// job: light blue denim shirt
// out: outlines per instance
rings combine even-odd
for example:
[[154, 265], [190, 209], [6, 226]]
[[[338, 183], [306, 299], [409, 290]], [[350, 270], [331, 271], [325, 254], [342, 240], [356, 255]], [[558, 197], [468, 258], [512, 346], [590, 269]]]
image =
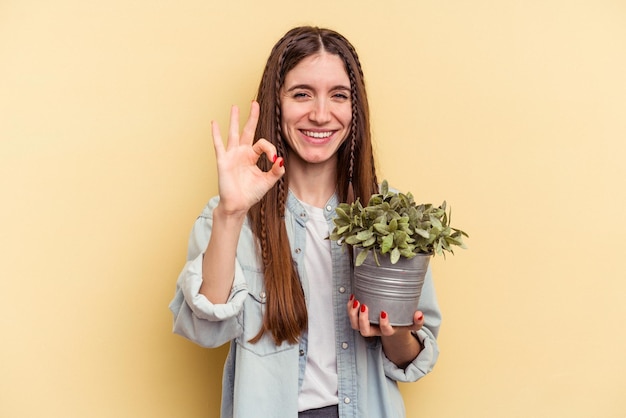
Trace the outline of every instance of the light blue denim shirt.
[[[238, 244], [234, 280], [228, 301], [224, 304], [214, 304], [198, 292], [202, 279], [202, 258], [211, 234], [213, 211], [218, 202], [218, 197], [213, 197], [196, 221], [189, 240], [187, 261], [178, 279], [175, 296], [169, 306], [174, 315], [173, 331], [204, 347], [218, 347], [230, 341], [230, 347], [223, 373], [221, 418], [297, 418], [298, 394], [303, 379], [307, 353], [307, 335], [303, 335], [298, 344], [283, 343], [277, 347], [267, 332], [256, 345], [248, 342], [260, 331], [266, 299], [261, 262], [258, 256], [255, 239], [247, 221], [243, 226]], [[396, 382], [409, 382], [416, 381], [432, 370], [438, 356], [437, 336], [441, 319], [429, 268], [421, 295], [419, 309], [424, 312], [426, 325], [416, 333], [424, 348], [416, 359], [405, 369], [400, 369], [385, 357], [379, 338], [365, 338], [351, 328], [346, 311], [347, 302], [352, 291], [350, 262], [343, 248], [332, 240], [331, 249], [334, 293], [333, 298], [335, 325], [335, 347], [337, 358], [339, 413], [341, 418], [392, 418], [405, 416], [404, 404]], [[306, 211], [294, 196], [289, 193], [285, 218], [293, 258], [296, 263], [306, 298], [309, 294], [309, 281], [304, 266]], [[324, 209], [330, 233], [333, 227], [332, 219], [338, 202], [336, 195], [327, 204]]]

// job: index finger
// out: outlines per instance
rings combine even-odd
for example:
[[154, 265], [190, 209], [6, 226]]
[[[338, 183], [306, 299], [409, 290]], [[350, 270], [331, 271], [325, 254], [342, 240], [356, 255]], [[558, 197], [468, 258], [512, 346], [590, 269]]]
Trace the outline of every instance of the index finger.
[[239, 133], [239, 110], [238, 106], [234, 105], [231, 108], [230, 116], [229, 131], [227, 147], [229, 148], [238, 146], [240, 142]]

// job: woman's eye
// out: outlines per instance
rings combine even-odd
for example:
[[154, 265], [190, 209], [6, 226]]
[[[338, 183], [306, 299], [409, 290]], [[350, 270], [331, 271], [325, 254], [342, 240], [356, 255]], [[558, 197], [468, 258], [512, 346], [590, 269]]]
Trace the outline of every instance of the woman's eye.
[[306, 98], [308, 95], [306, 93], [302, 92], [297, 92], [295, 93], [294, 94], [294, 98]]
[[337, 99], [342, 100], [347, 100], [349, 99], [349, 95], [346, 93], [337, 93], [333, 96]]

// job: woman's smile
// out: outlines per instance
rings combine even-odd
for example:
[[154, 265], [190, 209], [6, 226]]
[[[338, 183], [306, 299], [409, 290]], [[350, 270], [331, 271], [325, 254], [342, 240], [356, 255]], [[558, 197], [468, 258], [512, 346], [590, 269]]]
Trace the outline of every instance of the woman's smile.
[[324, 144], [332, 140], [332, 136], [337, 131], [322, 131], [304, 130], [300, 130], [306, 140], [311, 143], [316, 144]]

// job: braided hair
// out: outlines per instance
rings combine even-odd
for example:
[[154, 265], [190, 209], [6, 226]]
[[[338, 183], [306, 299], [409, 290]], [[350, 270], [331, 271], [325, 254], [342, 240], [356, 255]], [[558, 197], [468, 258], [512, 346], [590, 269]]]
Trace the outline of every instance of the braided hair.
[[[257, 100], [260, 106], [260, 116], [254, 138], [265, 138], [276, 146], [278, 154], [285, 159], [285, 165], [289, 167], [289, 156], [282, 130], [280, 93], [287, 73], [305, 58], [323, 51], [339, 56], [343, 62], [350, 81], [352, 117], [349, 138], [338, 148], [337, 191], [340, 201], [353, 201], [357, 198], [365, 201], [378, 190], [371, 139], [368, 104], [362, 68], [356, 51], [347, 39], [333, 30], [307, 26], [292, 28], [273, 47], [265, 67], [257, 95]], [[268, 331], [277, 345], [285, 341], [294, 345], [307, 327], [308, 319], [304, 295], [291, 253], [284, 218], [289, 181], [289, 170], [248, 213], [253, 233], [258, 241], [263, 267], [267, 301], [262, 329], [250, 342], [258, 342]], [[271, 162], [262, 156], [257, 164], [264, 171], [271, 169]]]

